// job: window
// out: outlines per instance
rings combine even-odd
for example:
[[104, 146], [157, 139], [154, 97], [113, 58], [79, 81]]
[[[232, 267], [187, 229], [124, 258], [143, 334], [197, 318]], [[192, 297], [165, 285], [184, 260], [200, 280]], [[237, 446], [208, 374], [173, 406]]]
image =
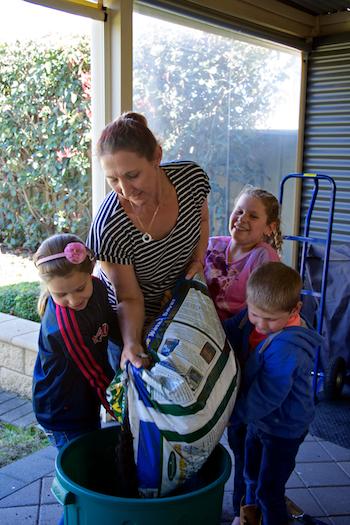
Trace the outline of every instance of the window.
[[134, 82], [133, 101], [134, 109], [144, 114], [163, 147], [163, 160], [191, 159], [199, 163], [208, 173], [212, 187], [209, 202], [212, 235], [226, 234], [228, 221], [235, 197], [242, 187], [248, 183], [261, 186], [277, 195], [280, 178], [289, 172], [295, 170], [301, 65], [300, 53], [242, 38], [229, 31], [190, 27], [137, 12], [134, 15]]
[[2, 109], [0, 116], [0, 134], [2, 146], [0, 158], [0, 185], [1, 189], [0, 240], [5, 246], [35, 250], [39, 242], [49, 235], [57, 232], [68, 231], [78, 234], [84, 238], [91, 220], [91, 177], [90, 160], [91, 156], [90, 61], [90, 29], [91, 21], [87, 18], [69, 14], [17, 0], [1, 4], [0, 15], [0, 104]]

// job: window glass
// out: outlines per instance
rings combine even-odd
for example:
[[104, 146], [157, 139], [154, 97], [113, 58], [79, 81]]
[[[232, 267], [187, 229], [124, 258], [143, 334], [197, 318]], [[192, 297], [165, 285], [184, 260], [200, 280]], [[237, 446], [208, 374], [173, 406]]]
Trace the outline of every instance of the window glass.
[[280, 181], [283, 175], [295, 170], [301, 65], [300, 56], [297, 52], [238, 39], [233, 33], [213, 32], [196, 29], [135, 12], [134, 17], [134, 83], [133, 102], [135, 110], [143, 113], [163, 146], [163, 160], [195, 160], [206, 170], [210, 178], [212, 189], [209, 200], [212, 235], [227, 234], [227, 224], [234, 200], [241, 188], [248, 183], [261, 186], [277, 195]]
[[0, 168], [1, 205], [0, 214], [0, 243], [7, 247], [34, 250], [45, 237], [56, 232], [69, 231], [85, 237], [91, 218], [91, 172], [90, 168], [91, 120], [90, 92], [91, 78], [90, 71], [91, 23], [89, 19], [32, 4], [19, 0], [11, 0], [11, 2], [2, 2], [0, 9], [0, 107], [0, 135], [1, 139]]

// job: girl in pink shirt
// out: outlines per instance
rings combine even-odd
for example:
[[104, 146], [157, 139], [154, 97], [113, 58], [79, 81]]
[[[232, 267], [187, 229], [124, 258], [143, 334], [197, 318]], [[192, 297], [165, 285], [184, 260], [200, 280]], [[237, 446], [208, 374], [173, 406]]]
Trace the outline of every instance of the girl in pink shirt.
[[229, 222], [229, 228], [230, 236], [211, 237], [209, 240], [204, 269], [207, 282], [211, 296], [216, 306], [219, 316], [222, 321], [237, 313], [246, 306], [246, 286], [248, 278], [255, 268], [266, 262], [280, 260], [279, 254], [282, 244], [282, 237], [280, 227], [280, 207], [278, 201], [274, 195], [262, 189], [249, 186], [243, 189], [237, 198]]

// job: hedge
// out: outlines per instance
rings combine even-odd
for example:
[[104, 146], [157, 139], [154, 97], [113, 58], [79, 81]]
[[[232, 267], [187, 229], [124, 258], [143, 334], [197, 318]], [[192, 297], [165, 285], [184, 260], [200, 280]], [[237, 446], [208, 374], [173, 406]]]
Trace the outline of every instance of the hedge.
[[0, 287], [0, 312], [5, 313], [33, 321], [40, 322], [40, 318], [36, 309], [38, 300], [40, 293], [40, 284], [37, 282], [24, 282], [22, 283], [14, 284]]
[[64, 43], [22, 42], [0, 44], [0, 141], [2, 145], [0, 160], [0, 189], [2, 206], [0, 212], [0, 242], [10, 248], [25, 248], [34, 251], [44, 238], [56, 232], [69, 231], [85, 237], [91, 220], [91, 187], [90, 152], [91, 139], [90, 102], [90, 54], [89, 43], [85, 37]]

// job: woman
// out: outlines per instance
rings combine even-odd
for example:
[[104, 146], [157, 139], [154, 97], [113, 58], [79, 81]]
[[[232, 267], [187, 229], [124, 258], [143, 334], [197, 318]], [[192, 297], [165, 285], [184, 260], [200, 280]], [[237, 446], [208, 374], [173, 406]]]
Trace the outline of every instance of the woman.
[[183, 273], [189, 278], [202, 271], [209, 233], [207, 197], [210, 187], [207, 175], [197, 164], [187, 161], [161, 164], [162, 150], [142, 115], [130, 112], [122, 115], [104, 129], [98, 143], [98, 154], [108, 183], [113, 191], [108, 194], [102, 203], [91, 227], [87, 244], [95, 253], [100, 262], [100, 277], [106, 284], [109, 290], [109, 300], [117, 309], [124, 345], [120, 365], [129, 359], [135, 366], [142, 367], [145, 356], [141, 342], [144, 325], [157, 315], [165, 292], [171, 288]]

